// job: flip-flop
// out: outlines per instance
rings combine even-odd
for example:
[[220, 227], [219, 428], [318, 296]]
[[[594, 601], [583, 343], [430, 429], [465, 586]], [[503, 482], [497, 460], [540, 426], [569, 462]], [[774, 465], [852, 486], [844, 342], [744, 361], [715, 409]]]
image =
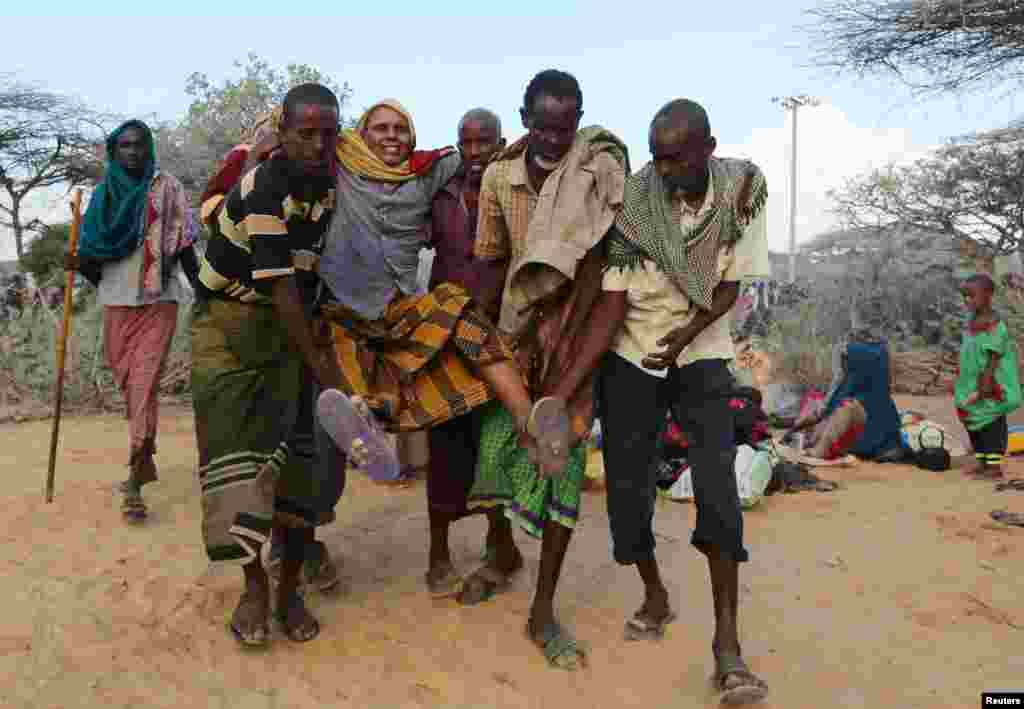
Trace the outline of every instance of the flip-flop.
[[995, 489], [998, 492], [1010, 490], [1020, 491], [1024, 491], [1024, 478], [1014, 478], [996, 484]]
[[383, 482], [396, 480], [400, 475], [401, 468], [395, 448], [391, 445], [386, 435], [376, 422], [363, 401], [348, 397], [337, 389], [326, 389], [320, 394], [317, 404], [317, 413], [320, 423], [337, 446], [348, 455], [351, 464], [361, 469], [372, 479]]
[[570, 453], [569, 444], [571, 436], [571, 426], [565, 404], [562, 400], [555, 397], [543, 397], [534, 404], [527, 423], [527, 431], [536, 447], [531, 456], [543, 477], [556, 477], [562, 475], [567, 467]]
[[627, 641], [650, 640], [657, 640], [663, 638], [667, 626], [677, 618], [676, 614], [670, 610], [666, 616], [657, 620], [652, 618], [642, 609], [635, 613], [633, 617], [627, 620], [625, 626], [625, 637]]
[[1009, 512], [1005, 510], [995, 510], [990, 513], [991, 518], [994, 520], [1011, 526], [1024, 527], [1024, 513], [1019, 513]]
[[506, 573], [489, 565], [482, 566], [465, 579], [458, 594], [458, 600], [461, 605], [470, 606], [486, 602], [498, 594], [508, 589], [515, 574], [523, 568], [524, 563], [521, 553], [516, 549], [516, 561], [510, 571]]
[[122, 515], [125, 521], [131, 523], [140, 523], [146, 520], [148, 513], [147, 508], [140, 494], [136, 493], [128, 493], [123, 496], [121, 508]]
[[766, 698], [768, 691], [767, 684], [751, 672], [742, 658], [736, 655], [724, 655], [715, 658], [716, 668], [711, 680], [719, 694], [720, 703], [729, 705], [750, 704], [762, 701]]
[[[239, 644], [244, 648], [248, 649], [263, 648], [269, 645], [270, 639], [269, 627], [265, 620], [258, 629], [259, 633], [254, 632], [251, 636], [247, 637], [235, 624], [234, 614], [228, 624], [229, 629]], [[243, 592], [235, 611], [236, 614], [244, 603], [255, 602], [247, 592]]]
[[541, 649], [550, 666], [567, 671], [574, 671], [587, 666], [587, 660], [588, 650], [584, 644], [578, 641], [569, 634], [556, 622], [550, 623], [544, 627], [538, 637], [531, 634], [529, 621], [525, 629], [527, 638]]
[[424, 579], [431, 597], [436, 598], [446, 598], [457, 594], [464, 585], [464, 579], [451, 564], [448, 564], [442, 568], [442, 573], [435, 574], [433, 569], [429, 570], [425, 575]]
[[[318, 620], [308, 611], [300, 594], [296, 593], [290, 596], [286, 606], [277, 608], [274, 613], [274, 619], [280, 626], [285, 635], [294, 642], [301, 643], [308, 642], [316, 638], [320, 633], [321, 628]], [[300, 606], [313, 624], [311, 633], [308, 637], [300, 634], [300, 626], [291, 626], [288, 622], [288, 615], [289, 611]]]

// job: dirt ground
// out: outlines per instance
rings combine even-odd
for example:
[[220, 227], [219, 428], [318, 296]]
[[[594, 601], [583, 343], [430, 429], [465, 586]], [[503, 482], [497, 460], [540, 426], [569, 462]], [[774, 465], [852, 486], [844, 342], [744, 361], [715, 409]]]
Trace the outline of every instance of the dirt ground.
[[[433, 600], [424, 591], [427, 523], [423, 485], [402, 491], [378, 486], [357, 475], [351, 479], [336, 522], [321, 537], [344, 563], [342, 591], [309, 601], [324, 630], [315, 642], [296, 646], [278, 634], [269, 652], [242, 654], [224, 627], [240, 590], [238, 570], [209, 568], [201, 548], [192, 422], [189, 409], [164, 408], [158, 442], [161, 481], [147, 488], [152, 520], [141, 529], [122, 525], [111, 485], [124, 475], [126, 425], [116, 415], [71, 419], [64, 422], [54, 504], [43, 503], [50, 421], [0, 425], [0, 474], [5, 483], [0, 530], [0, 643], [0, 707], [41, 709], [83, 707], [197, 707], [253, 709], [296, 707], [698, 707], [715, 705], [710, 689], [711, 600], [704, 562], [688, 544], [693, 505], [661, 502], [656, 519], [659, 553], [680, 617], [660, 643], [625, 643], [622, 622], [640, 605], [640, 580], [611, 561], [603, 495], [586, 493], [582, 523], [570, 549], [557, 602], [561, 620], [591, 645], [590, 668], [572, 675], [550, 668], [522, 634], [540, 553], [537, 542], [521, 539], [528, 565], [509, 591], [481, 607], [463, 609], [453, 599]], [[1024, 529], [996, 525], [987, 514], [996, 507], [1024, 512], [1024, 492], [995, 492], [992, 484], [965, 480], [958, 470], [940, 474], [900, 465], [819, 470], [844, 484], [838, 492], [772, 496], [745, 516], [751, 560], [742, 570], [741, 632], [748, 661], [772, 686], [768, 707], [977, 707], [981, 691], [1024, 689]], [[457, 564], [468, 572], [478, 561], [484, 524], [479, 517], [459, 523], [452, 538]], [[898, 403], [953, 420], [947, 400], [903, 398]], [[1024, 461], [1014, 460], [1009, 472], [1024, 477]]]

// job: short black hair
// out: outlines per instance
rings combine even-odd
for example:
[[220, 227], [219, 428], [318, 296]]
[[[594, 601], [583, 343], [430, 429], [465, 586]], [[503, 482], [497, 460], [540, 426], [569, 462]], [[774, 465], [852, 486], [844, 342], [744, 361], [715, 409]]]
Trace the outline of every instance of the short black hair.
[[457, 134], [460, 140], [462, 131], [466, 123], [470, 121], [478, 122], [494, 131], [497, 139], [502, 139], [502, 128], [500, 118], [492, 111], [485, 108], [480, 107], [471, 109], [465, 113], [458, 123]]
[[692, 100], [683, 98], [670, 101], [661, 107], [655, 115], [651, 123], [651, 131], [658, 123], [663, 122], [676, 126], [684, 124], [690, 127], [700, 128], [707, 137], [711, 136], [710, 122], [706, 110], [698, 103]]
[[340, 111], [340, 106], [337, 96], [327, 87], [317, 83], [305, 83], [296, 86], [289, 90], [283, 101], [282, 112], [282, 123], [286, 123], [299, 105], [313, 105], [333, 108]]
[[992, 277], [984, 273], [976, 273], [966, 278], [963, 283], [963, 287], [976, 285], [982, 287], [990, 293], [994, 293], [995, 289], [995, 282]]
[[581, 111], [583, 107], [583, 98], [580, 86], [576, 78], [569, 73], [553, 69], [547, 69], [537, 74], [528, 84], [524, 94], [524, 108], [528, 113], [532, 112], [535, 102], [540, 96], [545, 95], [560, 99], [575, 98], [577, 110]]

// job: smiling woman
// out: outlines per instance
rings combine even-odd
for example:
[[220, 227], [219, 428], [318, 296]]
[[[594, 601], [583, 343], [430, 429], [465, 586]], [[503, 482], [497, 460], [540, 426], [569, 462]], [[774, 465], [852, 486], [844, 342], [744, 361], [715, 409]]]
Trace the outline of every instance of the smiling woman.
[[365, 142], [374, 154], [390, 167], [397, 167], [407, 160], [412, 151], [414, 138], [410, 122], [406, 116], [391, 106], [381, 105], [368, 113], [365, 123], [360, 132]]

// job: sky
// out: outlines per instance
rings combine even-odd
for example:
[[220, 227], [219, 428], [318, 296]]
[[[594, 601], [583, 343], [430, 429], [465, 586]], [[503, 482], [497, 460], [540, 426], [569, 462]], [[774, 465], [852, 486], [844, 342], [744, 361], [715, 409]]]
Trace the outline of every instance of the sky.
[[[769, 238], [772, 251], [787, 251], [791, 132], [788, 114], [772, 102], [772, 97], [807, 93], [823, 100], [819, 107], [801, 109], [798, 122], [797, 239], [800, 243], [834, 227], [827, 192], [871, 168], [916, 159], [951, 136], [1002, 126], [1018, 116], [1012, 97], [1000, 100], [989, 95], [916, 101], [898, 84], [881, 80], [838, 79], [811, 67], [810, 37], [800, 28], [810, 23], [813, 0], [726, 3], [642, 2], [621, 3], [520, 0], [511, 15], [509, 3], [434, 2], [334, 3], [310, 0], [290, 5], [291, 15], [254, 14], [252, 3], [175, 1], [176, 16], [124, 12], [117, 3], [91, 2], [86, 17], [80, 4], [57, 0], [45, 4], [48, 15], [28, 14], [29, 2], [6, 10], [0, 67], [21, 81], [80, 98], [95, 109], [131, 116], [181, 117], [187, 111], [186, 79], [193, 71], [204, 72], [215, 82], [238, 76], [232, 64], [252, 51], [279, 68], [293, 62], [310, 64], [355, 91], [348, 112], [354, 115], [381, 98], [396, 97], [413, 113], [420, 148], [454, 144], [457, 119], [470, 107], [485, 106], [500, 114], [509, 141], [523, 133], [518, 113], [526, 83], [541, 69], [556, 68], [572, 72], [583, 86], [585, 125], [599, 124], [618, 134], [628, 146], [634, 171], [648, 161], [647, 130], [651, 117], [664, 102], [677, 97], [693, 98], [707, 108], [720, 155], [753, 159], [769, 180]], [[67, 198], [40, 194], [30, 207], [45, 221], [67, 220]], [[0, 231], [0, 259], [14, 258], [13, 238]]]

